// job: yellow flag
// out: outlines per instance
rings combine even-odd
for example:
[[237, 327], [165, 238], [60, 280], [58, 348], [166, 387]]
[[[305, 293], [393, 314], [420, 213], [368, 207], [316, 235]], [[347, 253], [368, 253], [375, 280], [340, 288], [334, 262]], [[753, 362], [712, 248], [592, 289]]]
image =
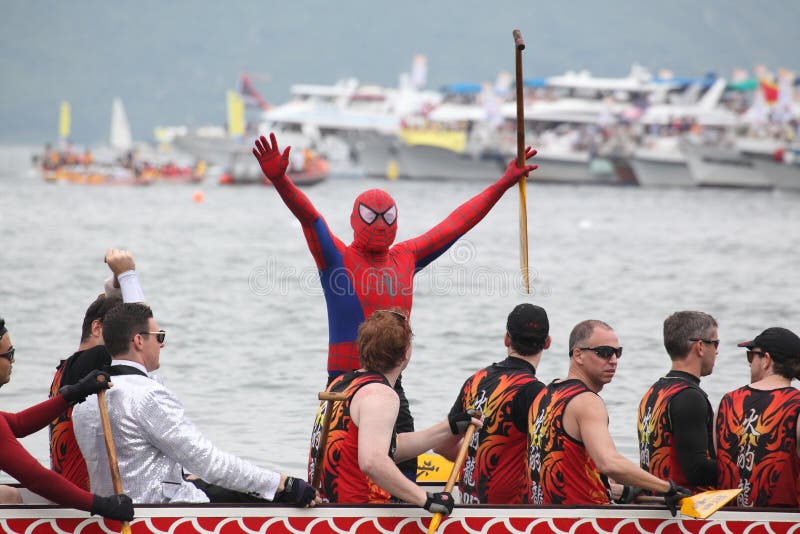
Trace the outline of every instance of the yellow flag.
[[71, 108], [70, 103], [66, 101], [62, 101], [60, 106], [59, 127], [59, 137], [62, 139], [66, 139], [70, 136], [71, 122]]
[[244, 101], [240, 95], [234, 91], [227, 91], [227, 112], [228, 132], [231, 137], [243, 137], [245, 129], [245, 106]]

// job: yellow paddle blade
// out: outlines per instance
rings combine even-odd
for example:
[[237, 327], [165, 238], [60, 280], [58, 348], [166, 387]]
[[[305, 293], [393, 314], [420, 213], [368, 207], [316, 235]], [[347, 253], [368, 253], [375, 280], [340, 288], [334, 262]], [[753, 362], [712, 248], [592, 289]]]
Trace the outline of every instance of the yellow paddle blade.
[[431, 453], [425, 453], [418, 456], [418, 464], [416, 480], [420, 483], [425, 482], [445, 483], [449, 475], [453, 468], [453, 463], [440, 455]]
[[680, 501], [681, 506], [680, 510], [682, 514], [693, 518], [704, 519], [710, 516], [738, 495], [742, 489], [730, 489], [728, 490], [714, 490], [701, 493], [685, 498]]

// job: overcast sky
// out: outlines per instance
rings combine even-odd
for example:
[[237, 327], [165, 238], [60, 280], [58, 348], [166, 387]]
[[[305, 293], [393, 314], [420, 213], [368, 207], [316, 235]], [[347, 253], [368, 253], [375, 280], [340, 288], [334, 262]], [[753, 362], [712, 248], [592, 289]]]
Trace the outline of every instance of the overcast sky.
[[268, 101], [278, 103], [288, 98], [291, 83], [331, 83], [348, 75], [365, 81], [395, 85], [400, 72], [409, 70], [414, 53], [427, 55], [429, 87], [452, 82], [492, 80], [500, 70], [514, 71], [512, 29], [519, 28], [525, 37], [524, 68], [526, 77], [558, 74], [570, 69], [590, 69], [594, 75], [621, 76], [637, 61], [654, 71], [666, 67], [680, 75], [699, 76], [712, 71], [728, 76], [734, 67], [800, 68], [797, 52], [800, 4], [797, 0], [761, 2], [737, 0], [604, 1], [588, 0], [562, 2], [441, 0], [391, 2], [359, 0], [292, 2], [228, 0], [106, 2], [22, 1], [0, 0], [0, 143], [42, 143], [56, 139], [59, 101], [68, 100], [72, 105], [72, 136], [77, 143], [101, 142], [107, 137], [112, 97], [123, 98], [136, 140], [150, 140], [155, 125], [223, 123], [225, 90], [235, 88], [240, 72], [248, 72]]

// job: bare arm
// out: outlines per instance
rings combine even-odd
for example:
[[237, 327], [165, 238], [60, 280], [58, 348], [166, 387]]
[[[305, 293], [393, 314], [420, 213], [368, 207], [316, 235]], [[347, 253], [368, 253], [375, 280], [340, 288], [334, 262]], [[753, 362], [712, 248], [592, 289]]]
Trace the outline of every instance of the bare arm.
[[608, 430], [608, 414], [604, 403], [600, 397], [591, 393], [584, 393], [574, 398], [568, 405], [564, 413], [564, 427], [570, 435], [583, 442], [587, 452], [599, 471], [617, 482], [642, 488], [661, 493], [668, 491], [670, 487], [669, 482], [660, 479], [643, 470], [618, 452]]
[[399, 407], [399, 399], [395, 391], [383, 384], [369, 384], [360, 389], [353, 398], [351, 405], [351, 417], [359, 430], [358, 441], [358, 459], [360, 469], [384, 490], [406, 502], [424, 507], [427, 497], [426, 492], [403, 475], [392, 460], [388, 453], [391, 443], [391, 439]]
[[[457, 453], [460, 441], [462, 436], [453, 434], [447, 419], [446, 419], [424, 430], [399, 434], [397, 440], [397, 447], [395, 457], [395, 461], [400, 462], [415, 457], [431, 449], [442, 450], [448, 453], [452, 452], [453, 458]], [[450, 458], [450, 456], [443, 454], [445, 457]]]

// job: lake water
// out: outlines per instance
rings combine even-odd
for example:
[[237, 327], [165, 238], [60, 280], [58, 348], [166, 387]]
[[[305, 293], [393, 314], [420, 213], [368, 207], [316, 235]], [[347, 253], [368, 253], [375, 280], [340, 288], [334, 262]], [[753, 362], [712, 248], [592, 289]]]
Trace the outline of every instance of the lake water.
[[[184, 403], [189, 417], [220, 447], [256, 463], [303, 476], [317, 392], [324, 389], [327, 336], [325, 305], [317, 275], [299, 225], [272, 188], [157, 184], [149, 187], [50, 185], [28, 173], [28, 155], [23, 149], [0, 149], [0, 224], [2, 239], [0, 314], [7, 320], [17, 352], [12, 381], [0, 390], [1, 410], [18, 411], [46, 398], [56, 363], [77, 349], [83, 315], [109, 273], [102, 259], [107, 247], [132, 249], [145, 294], [161, 326], [168, 331], [159, 373]], [[544, 355], [537, 375], [546, 382], [566, 374], [568, 333], [577, 322], [590, 318], [603, 319], [615, 328], [625, 349], [615, 379], [601, 393], [609, 408], [611, 432], [621, 452], [636, 461], [635, 411], [643, 392], [670, 367], [661, 340], [662, 319], [678, 309], [699, 309], [718, 318], [721, 342], [714, 374], [701, 382], [715, 407], [723, 394], [749, 380], [744, 351], [735, 344], [777, 324], [800, 333], [800, 293], [796, 273], [800, 258], [800, 195], [785, 192], [708, 189], [654, 190], [633, 187], [532, 185], [528, 189], [530, 264], [535, 273], [531, 295], [522, 294], [518, 271], [517, 192], [510, 190], [484, 221], [417, 277], [412, 322], [416, 335], [412, 361], [403, 380], [419, 429], [445, 418], [463, 380], [475, 370], [506, 357], [503, 343], [506, 315], [519, 302], [534, 302], [548, 309], [553, 345]], [[353, 199], [366, 188], [383, 187], [395, 197], [399, 208], [398, 241], [421, 234], [482, 188], [479, 184], [395, 182], [333, 178], [306, 191], [338, 237], [350, 241], [349, 215]], [[41, 462], [49, 466], [46, 430], [22, 440]], [[206, 193], [202, 204], [191, 199], [197, 189]]]

